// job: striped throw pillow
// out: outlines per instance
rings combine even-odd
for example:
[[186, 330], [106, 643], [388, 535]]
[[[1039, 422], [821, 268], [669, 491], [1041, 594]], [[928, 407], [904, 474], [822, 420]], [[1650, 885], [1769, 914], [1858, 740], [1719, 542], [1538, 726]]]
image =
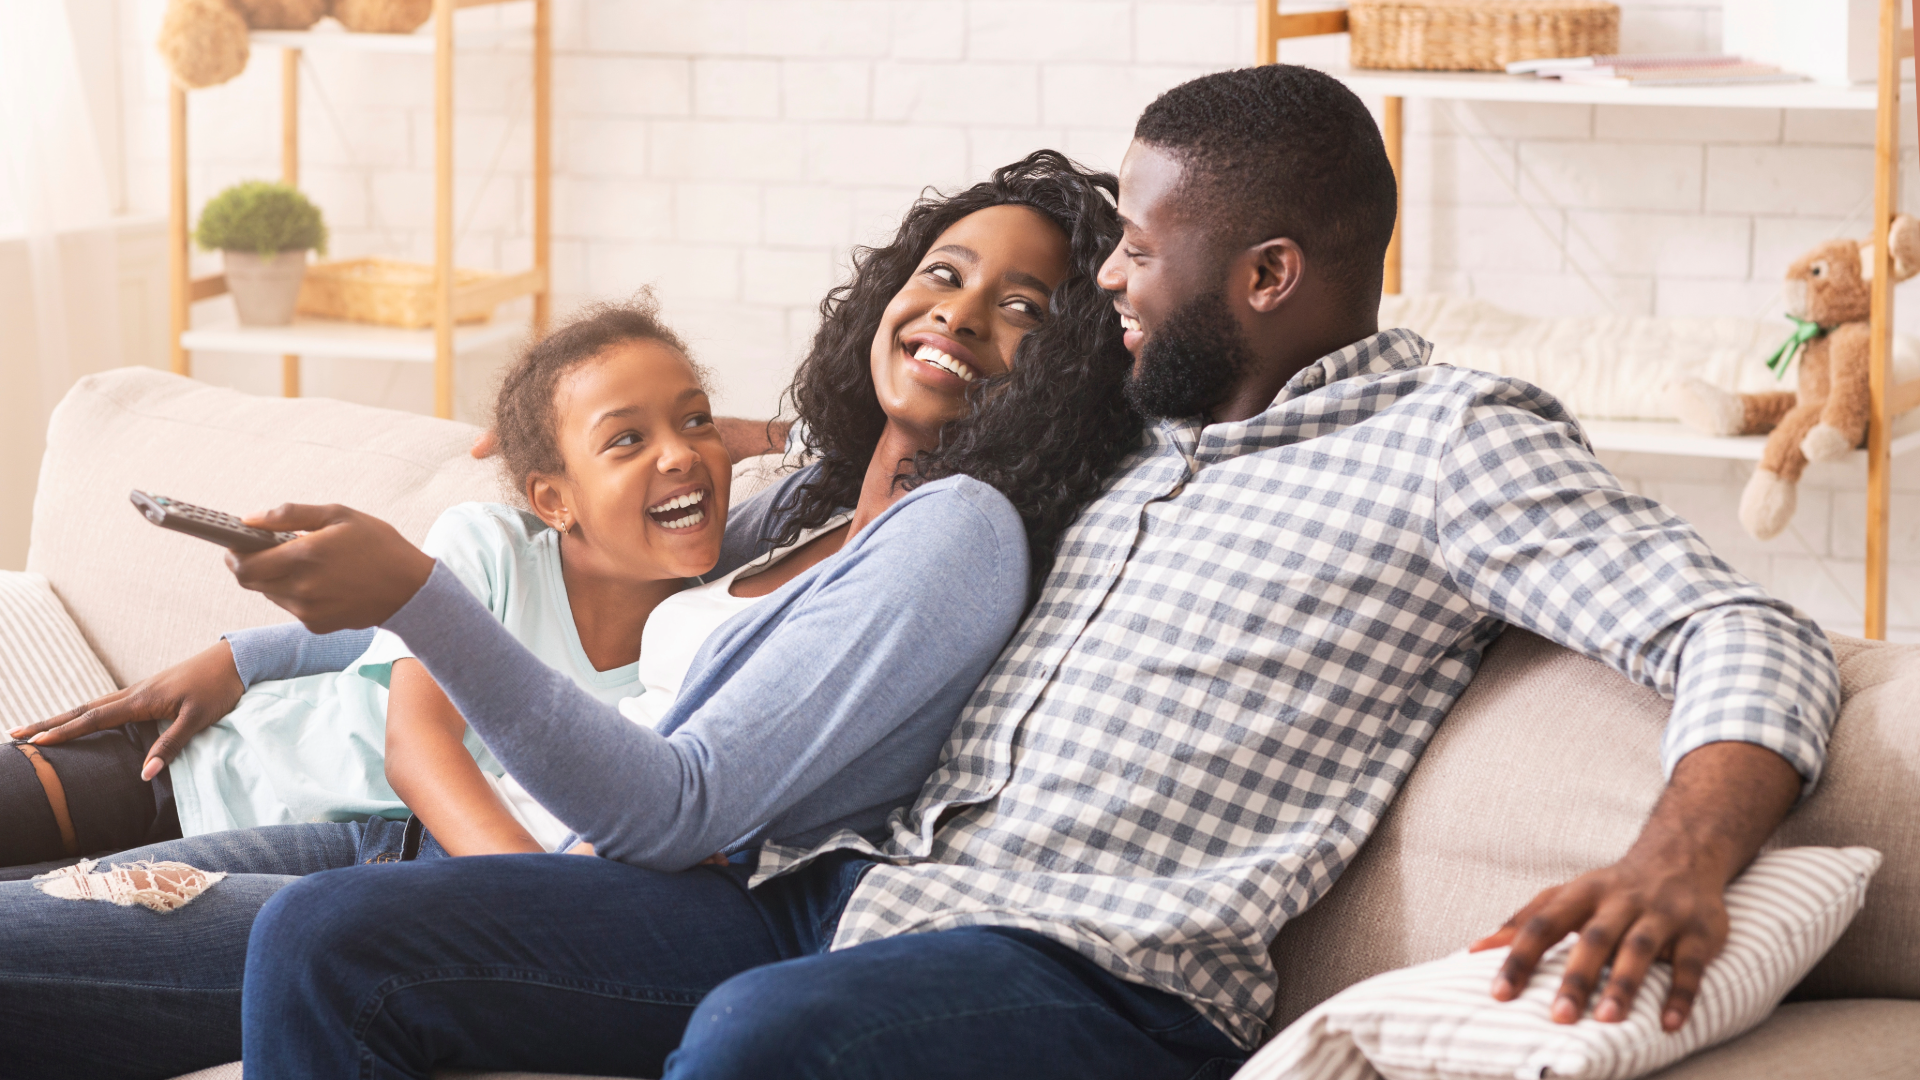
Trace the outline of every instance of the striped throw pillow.
[[4, 732], [20, 725], [44, 719], [114, 691], [114, 683], [43, 576], [31, 573], [0, 571], [0, 741], [9, 741]]
[[1554, 1024], [1548, 1015], [1576, 934], [1547, 952], [1525, 993], [1510, 1003], [1495, 1002], [1488, 990], [1508, 950], [1456, 955], [1366, 979], [1320, 1004], [1282, 1032], [1236, 1074], [1236, 1080], [1461, 1080], [1469, 1078], [1580, 1078], [1584, 1080], [1624, 1080], [1649, 1074], [1688, 1055], [1736, 1037], [1759, 1024], [1839, 937], [1860, 909], [1881, 855], [1870, 848], [1802, 847], [1762, 854], [1726, 891], [1731, 934], [1722, 953], [1708, 966], [1693, 1012], [1678, 1033], [1663, 1033], [1658, 1018], [1670, 985], [1670, 965], [1653, 965], [1626, 1021], [1605, 1025], [1587, 1017], [1571, 1025]]

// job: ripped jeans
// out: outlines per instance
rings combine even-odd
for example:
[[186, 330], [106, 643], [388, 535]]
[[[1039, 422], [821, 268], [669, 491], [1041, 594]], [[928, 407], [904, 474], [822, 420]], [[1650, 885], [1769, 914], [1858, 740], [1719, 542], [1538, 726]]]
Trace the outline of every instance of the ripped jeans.
[[101, 902], [62, 900], [43, 894], [27, 881], [0, 881], [0, 1017], [0, 1076], [168, 1077], [240, 1058], [240, 990], [248, 937], [256, 914], [273, 895], [300, 877], [336, 868], [401, 861], [412, 841], [421, 860], [445, 857], [444, 850], [417, 826], [377, 818], [365, 822], [293, 824], [209, 834], [159, 843], [103, 857], [97, 870], [138, 860], [175, 861], [231, 875], [178, 910], [163, 913]]

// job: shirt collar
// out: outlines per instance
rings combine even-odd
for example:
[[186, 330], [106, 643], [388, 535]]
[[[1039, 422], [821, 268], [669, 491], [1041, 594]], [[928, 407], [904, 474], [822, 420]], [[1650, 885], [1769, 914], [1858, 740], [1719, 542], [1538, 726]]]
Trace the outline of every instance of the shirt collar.
[[1352, 377], [1364, 375], [1380, 375], [1419, 367], [1428, 364], [1433, 346], [1409, 329], [1396, 328], [1378, 332], [1324, 356], [1297, 373], [1282, 389], [1270, 407], [1276, 407], [1298, 397]]

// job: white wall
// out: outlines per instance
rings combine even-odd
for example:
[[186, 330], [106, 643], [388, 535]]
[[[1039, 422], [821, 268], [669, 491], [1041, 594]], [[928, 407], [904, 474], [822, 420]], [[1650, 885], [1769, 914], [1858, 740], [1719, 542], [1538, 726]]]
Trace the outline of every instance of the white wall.
[[[921, 185], [956, 186], [1041, 145], [1058, 147], [1093, 165], [1116, 166], [1137, 113], [1159, 91], [1199, 74], [1252, 61], [1251, 0], [556, 0], [556, 287], [565, 300], [622, 295], [650, 281], [719, 380], [725, 410], [766, 415], [814, 326], [814, 308], [854, 244], [886, 235]], [[1871, 114], [1425, 103], [1409, 103], [1406, 249], [1409, 288], [1462, 291], [1535, 313], [1756, 314], [1771, 309], [1783, 266], [1815, 239], [1864, 233], [1871, 194]], [[334, 254], [429, 254], [432, 72], [427, 58], [314, 53], [305, 84], [304, 182], [334, 226]], [[1850, 470], [1815, 471], [1804, 492], [1797, 526], [1834, 581], [1789, 537], [1756, 546], [1731, 521], [1743, 468], [1637, 456], [1608, 459], [1623, 476], [1694, 519], [1734, 562], [1837, 628], [1858, 627], [1860, 483]], [[475, 53], [458, 64], [461, 263], [513, 268], [528, 257], [529, 64], [520, 55]], [[192, 97], [194, 203], [236, 178], [278, 175], [277, 54], [264, 48], [241, 79]], [[151, 212], [164, 207], [164, 80], [151, 49], [162, 0], [120, 0], [128, 202]], [[1623, 49], [1683, 52], [1717, 47], [1719, 6], [1709, 0], [1623, 0]], [[308, 391], [424, 409], [431, 397], [424, 368], [310, 362]], [[1920, 638], [1920, 486], [1904, 482], [1895, 506], [1896, 624]], [[202, 358], [201, 376], [276, 393], [277, 364]], [[462, 413], [477, 416], [494, 356], [462, 373]], [[1343, 60], [1344, 39], [1283, 45], [1283, 60]], [[1907, 327], [1920, 327], [1920, 284], [1900, 302]], [[461, 14], [462, 26], [513, 16], [480, 9]], [[1515, 189], [1536, 205], [1532, 215], [1514, 204]]]

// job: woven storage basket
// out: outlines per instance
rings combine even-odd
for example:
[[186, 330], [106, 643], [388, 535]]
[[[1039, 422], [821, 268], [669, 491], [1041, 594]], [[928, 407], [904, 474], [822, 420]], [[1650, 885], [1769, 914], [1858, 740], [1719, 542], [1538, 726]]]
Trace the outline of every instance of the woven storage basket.
[[[435, 313], [434, 266], [374, 257], [315, 263], [308, 268], [300, 293], [297, 308], [299, 314], [414, 329], [433, 326]], [[454, 313], [457, 324], [487, 321], [497, 301], [463, 301], [456, 292]], [[455, 286], [492, 279], [501, 275], [455, 268]]]
[[1360, 68], [1501, 71], [1509, 62], [1542, 58], [1616, 54], [1619, 41], [1619, 9], [1616, 4], [1589, 0], [1352, 0], [1349, 10], [1351, 65]]

